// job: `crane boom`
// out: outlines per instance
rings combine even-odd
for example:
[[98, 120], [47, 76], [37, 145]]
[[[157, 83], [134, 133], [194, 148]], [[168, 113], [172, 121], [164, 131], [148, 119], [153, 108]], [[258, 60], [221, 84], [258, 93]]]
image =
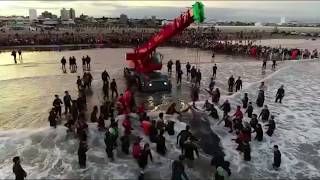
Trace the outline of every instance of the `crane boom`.
[[[169, 23], [164, 25], [159, 32], [149, 39], [146, 43], [139, 47], [134, 49], [134, 53], [127, 53], [126, 58], [130, 63], [130, 65], [134, 67], [138, 72], [145, 73], [152, 72], [156, 70], [161, 70], [162, 66], [161, 60], [154, 60], [155, 51], [158, 46], [165, 41], [169, 39], [175, 35], [182, 32], [185, 29], [192, 23], [195, 21], [203, 21], [203, 7], [202, 3], [197, 2], [193, 5], [193, 9], [189, 9]], [[196, 12], [196, 14], [193, 13]]]

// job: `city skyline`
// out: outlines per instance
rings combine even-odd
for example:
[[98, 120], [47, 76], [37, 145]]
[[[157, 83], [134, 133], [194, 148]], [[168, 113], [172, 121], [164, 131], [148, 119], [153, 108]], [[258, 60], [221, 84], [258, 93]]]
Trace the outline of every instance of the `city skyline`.
[[[22, 6], [20, 1], [0, 1], [0, 16], [8, 16], [13, 15], [24, 16], [28, 16], [29, 9], [36, 9], [39, 14], [44, 11], [49, 11], [56, 15], [60, 16], [60, 11], [63, 7], [67, 9], [72, 8], [77, 12], [77, 16], [83, 13], [90, 16], [99, 17], [105, 16], [108, 17], [118, 17], [122, 14], [127, 14], [129, 18], [141, 18], [154, 15], [159, 18], [170, 19], [176, 16], [176, 14], [184, 11], [187, 7], [191, 7], [194, 1], [141, 1], [58, 1], [26, 1]], [[281, 17], [286, 17], [287, 20], [296, 20], [312, 22], [320, 22], [320, 14], [317, 7], [320, 7], [320, 2], [310, 1], [303, 2], [301, 1], [283, 1], [279, 2], [271, 1], [204, 1], [206, 8], [206, 13], [207, 19], [230, 20], [273, 22], [279, 22]]]

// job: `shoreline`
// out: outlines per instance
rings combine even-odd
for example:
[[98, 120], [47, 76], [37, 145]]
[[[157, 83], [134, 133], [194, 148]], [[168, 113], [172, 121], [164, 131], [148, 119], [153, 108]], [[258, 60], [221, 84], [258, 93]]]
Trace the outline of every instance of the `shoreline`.
[[[10, 51], [14, 49], [21, 49], [21, 50], [30, 52], [35, 51], [54, 51], [73, 50], [89, 49], [110, 48], [133, 48], [137, 47], [133, 44], [123, 44], [117, 43], [119, 44], [113, 43], [115, 44], [101, 43], [96, 43], [90, 44], [87, 43], [83, 44], [54, 44], [32, 45], [13, 45], [1, 46], [0, 44], [0, 53]], [[309, 38], [302, 38], [298, 36], [294, 37], [279, 36], [275, 36], [271, 38], [253, 39], [248, 41], [254, 41], [253, 45], [256, 42], [263, 40], [291, 40], [293, 39], [298, 40], [302, 40], [319, 41], [320, 37], [314, 40]], [[186, 45], [186, 46], [175, 45], [169, 42], [166, 42], [161, 45], [157, 46], [159, 47], [163, 47], [192, 48], [199, 48], [202, 50], [206, 50], [206, 48], [196, 47]], [[230, 42], [236, 42], [240, 40], [238, 40], [227, 40]], [[217, 40], [218, 43], [220, 41], [218, 40]]]

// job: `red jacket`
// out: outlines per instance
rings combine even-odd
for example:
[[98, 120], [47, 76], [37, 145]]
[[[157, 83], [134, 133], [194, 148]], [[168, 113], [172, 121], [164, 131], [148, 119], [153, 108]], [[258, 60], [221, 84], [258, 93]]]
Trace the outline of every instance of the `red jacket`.
[[236, 118], [237, 119], [242, 120], [243, 118], [243, 114], [241, 110], [240, 109], [236, 109], [238, 110], [234, 113], [234, 115]]
[[126, 135], [130, 135], [131, 133], [132, 128], [131, 123], [132, 122], [128, 119], [125, 119], [122, 124], [125, 129], [125, 133]]
[[142, 126], [145, 135], [149, 135], [151, 124], [149, 121], [143, 120], [141, 123], [141, 128]]

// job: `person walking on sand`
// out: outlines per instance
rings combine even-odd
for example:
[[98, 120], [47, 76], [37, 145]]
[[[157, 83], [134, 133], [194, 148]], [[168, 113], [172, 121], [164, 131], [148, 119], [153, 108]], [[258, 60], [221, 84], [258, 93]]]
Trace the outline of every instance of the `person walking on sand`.
[[18, 53], [20, 62], [22, 62], [22, 52], [20, 48], [18, 51]]
[[15, 64], [17, 64], [16, 57], [16, 51], [14, 49], [11, 53], [12, 57], [13, 56]]
[[62, 71], [65, 72], [66, 72], [66, 66], [65, 68], [66, 62], [66, 60], [64, 56], [63, 56], [61, 60], [62, 67]]

